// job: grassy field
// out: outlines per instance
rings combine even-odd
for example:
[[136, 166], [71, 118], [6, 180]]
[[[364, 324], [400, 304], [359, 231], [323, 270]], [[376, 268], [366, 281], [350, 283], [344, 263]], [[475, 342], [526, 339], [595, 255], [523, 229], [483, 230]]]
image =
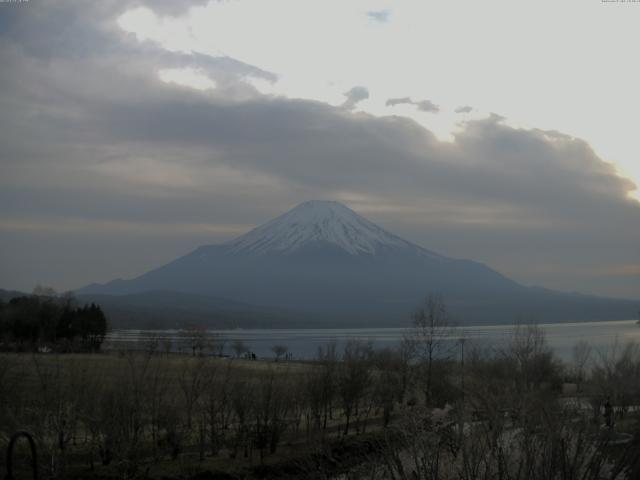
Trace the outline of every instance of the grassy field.
[[[413, 478], [474, 480], [479, 477], [530, 480], [541, 478], [625, 479], [640, 478], [640, 418], [635, 407], [640, 404], [640, 346], [632, 344], [594, 360], [588, 371], [556, 360], [536, 329], [515, 335], [510, 349], [496, 352], [468, 349], [464, 365], [456, 359], [429, 360], [428, 356], [409, 357], [401, 350], [375, 351], [364, 342], [348, 343], [340, 353], [327, 348], [314, 362], [249, 360], [140, 351], [128, 351], [93, 354], [0, 354], [0, 449], [4, 450], [12, 433], [28, 430], [36, 440], [42, 478], [100, 478], [233, 479], [284, 478], [402, 480]], [[563, 385], [572, 380], [577, 382], [571, 394], [563, 394]], [[28, 455], [22, 446], [17, 453], [23, 468]], [[605, 402], [611, 401], [611, 417], [603, 416]], [[5, 473], [4, 455], [0, 455], [0, 475]]]
[[[345, 415], [334, 397], [329, 419], [320, 426], [319, 413], [312, 419], [309, 395], [306, 390], [323, 367], [312, 363], [262, 361], [181, 355], [177, 354], [150, 355], [138, 352], [113, 352], [106, 354], [0, 354], [0, 386], [1, 415], [0, 448], [5, 449], [9, 437], [14, 431], [27, 430], [36, 437], [41, 465], [55, 474], [132, 476], [183, 477], [207, 470], [229, 472], [243, 476], [258, 466], [283, 464], [299, 458], [301, 463], [320, 446], [346, 438], [344, 434]], [[370, 431], [380, 427], [379, 414], [370, 403], [361, 402], [360, 411], [350, 415], [357, 420], [352, 434], [364, 434], [366, 419]]]

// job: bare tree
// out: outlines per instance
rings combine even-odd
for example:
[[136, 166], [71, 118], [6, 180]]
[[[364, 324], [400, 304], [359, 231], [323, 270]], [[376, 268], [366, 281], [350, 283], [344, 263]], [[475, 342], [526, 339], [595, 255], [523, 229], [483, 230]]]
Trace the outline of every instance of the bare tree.
[[560, 366], [554, 357], [552, 351], [547, 342], [544, 330], [536, 322], [529, 322], [522, 324], [518, 324], [513, 333], [511, 340], [503, 354], [515, 370], [514, 380], [519, 394], [529, 391], [543, 383], [553, 382], [557, 380]]
[[573, 369], [578, 393], [580, 392], [582, 383], [585, 379], [587, 362], [591, 359], [592, 349], [588, 342], [581, 340], [574, 345], [572, 349], [572, 357]]
[[640, 345], [632, 340], [621, 346], [617, 340], [612, 346], [600, 351], [594, 362], [591, 384], [595, 390], [594, 414], [599, 413], [599, 403], [608, 398], [615, 407], [619, 416], [623, 415], [631, 404], [636, 404], [640, 399]]
[[189, 325], [180, 332], [180, 335], [186, 348], [191, 351], [192, 355], [194, 356], [203, 354], [207, 341], [207, 334], [206, 327], [198, 325]]
[[338, 389], [342, 403], [342, 407], [345, 418], [345, 422], [344, 435], [348, 435], [353, 416], [359, 417], [359, 410], [367, 391], [372, 386], [371, 377], [371, 366], [372, 346], [371, 342], [364, 342], [360, 340], [349, 340], [345, 346], [342, 361], [338, 369]]
[[70, 388], [69, 382], [82, 371], [64, 364], [61, 358], [57, 355], [53, 358], [42, 359], [36, 355], [31, 358], [36, 372], [38, 389], [35, 402], [35, 409], [38, 413], [33, 419], [33, 425], [34, 431], [38, 432], [40, 442], [48, 459], [49, 474], [53, 477], [64, 477], [67, 466], [66, 463], [68, 447], [72, 439], [78, 417], [78, 405], [82, 388], [82, 381], [74, 381], [76, 388]]
[[405, 360], [400, 350], [384, 349], [374, 353], [373, 359], [374, 373], [373, 371], [374, 391], [374, 398], [378, 407], [382, 409], [383, 415], [383, 426], [388, 427], [395, 404], [403, 398], [403, 377], [405, 370]]
[[447, 359], [450, 355], [452, 350], [452, 343], [450, 339], [453, 329], [453, 324], [447, 312], [443, 297], [438, 294], [430, 294], [416, 310], [413, 316], [413, 327], [405, 338], [405, 344], [409, 346], [413, 354], [425, 367], [424, 385], [425, 401], [431, 405], [433, 398], [433, 370], [435, 361]]
[[153, 355], [157, 353], [160, 347], [160, 340], [158, 334], [151, 334], [141, 342], [142, 350], [149, 354], [149, 355]]
[[288, 348], [286, 345], [282, 345], [278, 344], [280, 345], [275, 345], [271, 348], [272, 352], [276, 355], [276, 359], [275, 360], [277, 361], [288, 352]]
[[253, 386], [251, 381], [245, 377], [234, 377], [230, 387], [230, 399], [233, 410], [234, 418], [234, 437], [231, 445], [232, 449], [231, 458], [236, 458], [241, 448], [245, 458], [250, 457], [252, 445], [250, 435], [251, 428], [250, 419], [254, 412], [256, 407], [256, 400]]
[[162, 351], [165, 355], [169, 355], [171, 352], [173, 348], [173, 340], [171, 336], [166, 336], [162, 338], [161, 343]]
[[328, 421], [332, 418], [333, 406], [337, 395], [338, 387], [338, 379], [337, 373], [339, 364], [337, 350], [337, 345], [335, 341], [332, 341], [325, 346], [319, 346], [316, 358], [317, 367], [313, 369], [305, 376], [306, 394], [306, 402], [310, 409], [309, 415], [314, 418], [317, 428], [322, 428], [323, 436], [327, 429]]
[[269, 369], [261, 374], [256, 385], [254, 410], [255, 422], [255, 443], [259, 449], [261, 461], [263, 460], [267, 447], [270, 454], [275, 453], [281, 437], [288, 425], [287, 418], [291, 405], [293, 386], [289, 380], [289, 375], [287, 371]]
[[197, 403], [207, 388], [207, 382], [212, 378], [207, 375], [207, 368], [209, 361], [206, 357], [193, 360], [185, 359], [182, 364], [178, 380], [180, 388], [183, 394], [185, 411], [187, 418], [187, 427], [191, 430], [194, 411]]
[[224, 351], [227, 341], [227, 340], [223, 334], [216, 332], [207, 334], [206, 343], [207, 348], [211, 355], [221, 357], [224, 355]]
[[237, 357], [239, 357], [244, 353], [248, 351], [248, 347], [242, 340], [238, 339], [237, 339], [232, 342], [232, 343], [231, 347]]
[[224, 369], [210, 368], [208, 374], [210, 378], [207, 383], [207, 387], [204, 398], [204, 414], [207, 427], [211, 454], [217, 455], [224, 442], [225, 436], [230, 424], [230, 418], [233, 412], [231, 404], [231, 393], [230, 388], [232, 372], [231, 367], [231, 363], [228, 363]]
[[145, 413], [151, 432], [151, 441], [153, 448], [154, 457], [158, 460], [158, 446], [162, 424], [162, 415], [169, 407], [167, 395], [170, 385], [169, 379], [170, 374], [165, 363], [156, 358], [150, 365], [149, 372], [147, 376], [145, 390], [145, 399], [143, 403]]

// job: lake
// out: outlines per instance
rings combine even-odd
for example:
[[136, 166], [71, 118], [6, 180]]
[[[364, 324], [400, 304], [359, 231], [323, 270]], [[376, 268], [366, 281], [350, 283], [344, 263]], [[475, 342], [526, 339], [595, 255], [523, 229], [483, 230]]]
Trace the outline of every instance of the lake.
[[[241, 340], [259, 357], [274, 357], [271, 348], [275, 345], [285, 345], [295, 359], [310, 359], [314, 357], [319, 346], [323, 346], [332, 341], [338, 343], [338, 352], [348, 339], [359, 339], [373, 342], [375, 348], [393, 347], [399, 344], [407, 332], [407, 328], [354, 328], [352, 329], [256, 329], [208, 330], [210, 334], [220, 335], [226, 341], [225, 354], [232, 355], [231, 343], [236, 340]], [[594, 349], [603, 351], [617, 343], [621, 345], [632, 340], [640, 342], [640, 327], [635, 320], [581, 323], [539, 324], [545, 332], [548, 343], [559, 357], [566, 360], [570, 359], [573, 345], [582, 340], [588, 342]], [[137, 348], [152, 339], [170, 339], [175, 350], [185, 340], [181, 330], [132, 330], [114, 330], [107, 335], [105, 348]], [[475, 344], [498, 348], [506, 343], [514, 331], [515, 325], [498, 325], [496, 326], [467, 326], [455, 328], [449, 340], [453, 343], [462, 337], [467, 339], [467, 345]]]

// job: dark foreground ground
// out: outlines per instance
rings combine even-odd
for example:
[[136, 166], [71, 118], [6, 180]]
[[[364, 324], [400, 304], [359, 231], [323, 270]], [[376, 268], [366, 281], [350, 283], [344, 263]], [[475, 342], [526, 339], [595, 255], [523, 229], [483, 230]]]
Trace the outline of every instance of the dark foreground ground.
[[[538, 330], [517, 331], [509, 349], [487, 352], [467, 347], [464, 363], [456, 357], [429, 361], [427, 356], [399, 351], [374, 351], [366, 342], [350, 342], [340, 353], [328, 346], [311, 362], [262, 361], [160, 353], [157, 349], [99, 354], [0, 354], [0, 475], [5, 476], [8, 464], [4, 454], [12, 434], [27, 430], [35, 440], [40, 478], [157, 479], [274, 479], [281, 478], [401, 480], [415, 479], [631, 479], [640, 478], [640, 348], [632, 344], [597, 356], [590, 362], [561, 363], [551, 354]], [[29, 478], [30, 455], [23, 440], [14, 451], [14, 478]]]

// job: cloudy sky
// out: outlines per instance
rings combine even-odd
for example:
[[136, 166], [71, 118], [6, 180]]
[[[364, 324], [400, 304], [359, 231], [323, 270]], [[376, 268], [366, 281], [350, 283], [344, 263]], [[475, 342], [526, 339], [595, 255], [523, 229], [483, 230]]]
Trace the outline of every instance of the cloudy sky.
[[640, 299], [640, 136], [638, 132], [640, 69], [638, 62], [640, 3], [604, 3], [600, 0], [473, 1], [283, 0], [124, 0], [0, 2], [0, 288], [31, 290], [38, 282], [64, 290], [99, 281], [135, 276], [204, 244], [223, 242], [307, 199], [336, 199], [395, 233], [442, 254], [481, 261], [527, 285]]

